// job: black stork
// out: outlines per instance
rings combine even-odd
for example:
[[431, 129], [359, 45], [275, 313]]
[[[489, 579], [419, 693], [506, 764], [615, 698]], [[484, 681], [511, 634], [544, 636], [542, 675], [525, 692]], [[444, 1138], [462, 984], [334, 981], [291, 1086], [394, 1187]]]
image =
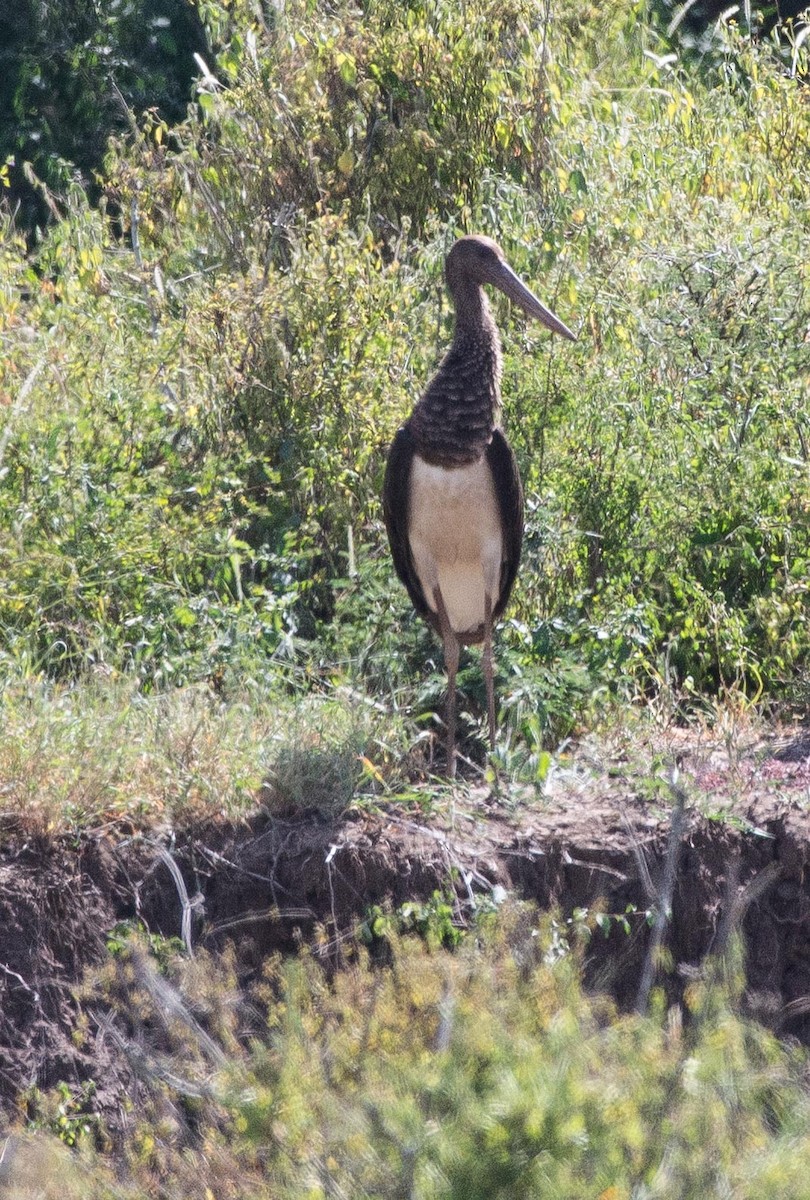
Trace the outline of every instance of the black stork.
[[514, 453], [497, 423], [502, 362], [500, 339], [482, 285], [494, 285], [532, 317], [566, 338], [576, 340], [570, 329], [531, 292], [508, 265], [500, 246], [485, 236], [460, 237], [446, 257], [445, 278], [454, 303], [456, 318], [453, 342], [407, 422], [398, 431], [389, 452], [383, 490], [384, 517], [395, 567], [415, 608], [442, 638], [448, 682], [447, 719], [447, 770], [451, 779], [455, 774], [455, 688], [461, 645], [482, 643], [491, 749], [495, 744], [495, 711], [492, 644], [492, 628], [507, 604], [519, 564], [523, 533], [523, 492]]

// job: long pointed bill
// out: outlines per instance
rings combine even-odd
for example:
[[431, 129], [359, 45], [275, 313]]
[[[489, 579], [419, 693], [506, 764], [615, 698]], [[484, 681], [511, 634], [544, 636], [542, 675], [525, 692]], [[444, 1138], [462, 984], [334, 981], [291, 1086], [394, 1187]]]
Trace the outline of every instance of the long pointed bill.
[[570, 340], [577, 340], [575, 334], [525, 286], [518, 276], [507, 264], [502, 262], [499, 266], [497, 276], [490, 281], [496, 286], [510, 299], [519, 305], [530, 316], [540, 321], [549, 329]]

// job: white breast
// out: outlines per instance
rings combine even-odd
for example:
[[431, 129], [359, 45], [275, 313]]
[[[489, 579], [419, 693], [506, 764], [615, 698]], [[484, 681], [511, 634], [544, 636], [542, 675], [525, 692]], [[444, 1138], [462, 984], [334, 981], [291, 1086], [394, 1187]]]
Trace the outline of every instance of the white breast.
[[494, 608], [498, 598], [502, 555], [501, 521], [490, 468], [484, 458], [469, 466], [446, 468], [429, 464], [416, 454], [413, 461], [411, 476], [409, 539], [415, 567], [429, 606], [436, 612], [435, 587], [439, 586], [453, 631], [464, 633], [475, 631], [484, 621], [484, 596], [488, 591]]

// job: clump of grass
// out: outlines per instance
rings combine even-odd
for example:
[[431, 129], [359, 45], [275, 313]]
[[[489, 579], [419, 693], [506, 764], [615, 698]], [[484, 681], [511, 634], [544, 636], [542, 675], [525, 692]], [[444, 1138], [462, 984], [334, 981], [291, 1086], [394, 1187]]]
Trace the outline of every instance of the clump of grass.
[[112, 1200], [123, 1195], [115, 1186], [112, 1178], [78, 1162], [77, 1157], [55, 1138], [5, 1136], [0, 1141], [3, 1193], [7, 1200], [31, 1200], [32, 1196], [44, 1200], [80, 1200], [92, 1196], [96, 1200]]
[[326, 815], [337, 815], [350, 803], [363, 773], [361, 757], [353, 746], [339, 745], [326, 749], [293, 745], [285, 745], [271, 764], [261, 796], [271, 812], [298, 811], [313, 808]]
[[241, 698], [222, 696], [204, 684], [144, 694], [135, 679], [101, 676], [68, 686], [33, 677], [6, 681], [0, 702], [0, 819], [46, 833], [164, 829], [217, 818], [238, 819], [268, 800], [266, 781], [287, 811], [315, 807], [334, 814], [348, 805], [360, 786], [380, 788], [397, 779], [398, 763], [407, 750], [405, 724], [356, 691], [308, 696], [289, 692], [279, 686], [270, 694], [246, 688]]
[[0, 775], [4, 817], [47, 831], [158, 827], [215, 815], [234, 815], [249, 806], [251, 794], [259, 779], [261, 746], [265, 728], [264, 715], [224, 704], [204, 685], [144, 696], [134, 680], [101, 678], [69, 686], [34, 678], [5, 687], [2, 702], [3, 722], [0, 731]]

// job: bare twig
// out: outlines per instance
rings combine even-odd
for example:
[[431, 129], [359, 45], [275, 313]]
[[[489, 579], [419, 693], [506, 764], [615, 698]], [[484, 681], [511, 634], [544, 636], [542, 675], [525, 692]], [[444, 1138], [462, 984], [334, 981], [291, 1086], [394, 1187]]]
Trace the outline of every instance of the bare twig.
[[165, 848], [153, 842], [159, 856], [171, 873], [182, 905], [181, 936], [190, 957], [194, 957], [191, 932], [191, 914], [193, 909], [199, 907], [202, 898], [198, 896], [190, 899], [181, 873], [175, 861]]
[[164, 1083], [180, 1094], [195, 1099], [210, 1098], [214, 1094], [208, 1083], [198, 1083], [178, 1076], [167, 1063], [163, 1062], [121, 1034], [109, 1016], [92, 1012], [93, 1017], [104, 1035], [111, 1039], [126, 1058], [134, 1074], [151, 1085], [156, 1079]]
[[317, 913], [311, 907], [290, 907], [280, 908], [274, 905], [265, 908], [243, 912], [238, 916], [208, 926], [206, 930], [206, 940], [233, 928], [256, 922], [265, 921], [270, 922], [284, 920], [317, 920]]
[[3, 971], [6, 975], [19, 981], [19, 985], [33, 997], [35, 1003], [39, 1002], [39, 993], [27, 983], [27, 981], [17, 972], [12, 970], [5, 963], [0, 963], [0, 971]]
[[330, 845], [329, 851], [325, 859], [325, 864], [327, 868], [330, 897], [330, 908], [332, 920], [332, 924], [338, 939], [336, 948], [338, 953], [338, 959], [342, 964], [342, 943], [339, 938], [340, 933], [337, 916], [334, 887], [332, 861], [335, 855], [340, 848], [340, 844], [334, 843]]
[[201, 843], [197, 842], [195, 846], [199, 853], [206, 857], [248, 877], [272, 885], [274, 881], [272, 876], [262, 874], [252, 871], [229, 859], [220, 853]]
[[715, 952], [721, 954], [725, 951], [732, 933], [739, 928], [749, 906], [763, 894], [781, 874], [782, 868], [779, 862], [773, 861], [756, 874], [743, 888], [739, 890], [739, 859], [733, 858], [727, 873], [726, 899], [715, 942]]
[[493, 882], [475, 868], [465, 867], [463, 861], [463, 855], [458, 845], [464, 846], [463, 841], [458, 837], [454, 841], [446, 834], [440, 830], [435, 830], [414, 821], [389, 814], [387, 820], [392, 824], [397, 825], [408, 831], [434, 841], [443, 849], [446, 863], [462, 872], [466, 872], [470, 880], [490, 891]]
[[41, 358], [30, 371], [23, 382], [12, 406], [8, 413], [0, 439], [0, 468], [3, 462], [8, 445], [13, 433], [15, 420], [24, 409], [29, 395], [36, 380], [45, 365], [45, 359]]
[[650, 992], [655, 978], [659, 955], [667, 923], [671, 916], [671, 910], [686, 803], [686, 792], [679, 783], [677, 766], [673, 768], [668, 782], [676, 803], [673, 808], [662, 882], [655, 906], [654, 920], [636, 1000], [636, 1012], [644, 1014], [647, 1010]]
[[621, 816], [622, 822], [628, 834], [632, 852], [635, 858], [639, 877], [641, 881], [647, 903], [652, 905], [656, 899], [656, 890], [652, 880], [646, 858], [642, 847], [625, 811], [622, 811]]
[[0, 1152], [0, 1187], [4, 1187], [8, 1184], [15, 1156], [18, 1149], [19, 1139], [14, 1135], [9, 1135], [4, 1138]]
[[627, 879], [627, 874], [615, 868], [596, 862], [572, 858], [565, 850], [562, 856], [564, 864], [582, 868], [595, 873], [601, 873], [606, 874], [618, 879], [624, 883]]
[[227, 1059], [221, 1048], [201, 1026], [189, 1009], [179, 991], [160, 975], [143, 955], [137, 953], [133, 960], [140, 984], [149, 992], [155, 1002], [156, 1010], [164, 1021], [173, 1018], [180, 1020], [194, 1035], [201, 1050], [209, 1060], [219, 1067], [226, 1066]]
[[780, 1009], [776, 1016], [773, 1027], [775, 1032], [779, 1031], [785, 1022], [804, 1016], [810, 1012], [810, 996], [805, 995], [788, 1002]]
[[140, 246], [139, 229], [140, 222], [137, 193], [134, 193], [131, 200], [130, 217], [130, 234], [133, 253], [140, 275], [140, 281], [146, 304], [150, 314], [151, 326], [150, 335], [153, 340], [157, 340], [158, 318], [157, 313], [144, 272], [144, 265]]

